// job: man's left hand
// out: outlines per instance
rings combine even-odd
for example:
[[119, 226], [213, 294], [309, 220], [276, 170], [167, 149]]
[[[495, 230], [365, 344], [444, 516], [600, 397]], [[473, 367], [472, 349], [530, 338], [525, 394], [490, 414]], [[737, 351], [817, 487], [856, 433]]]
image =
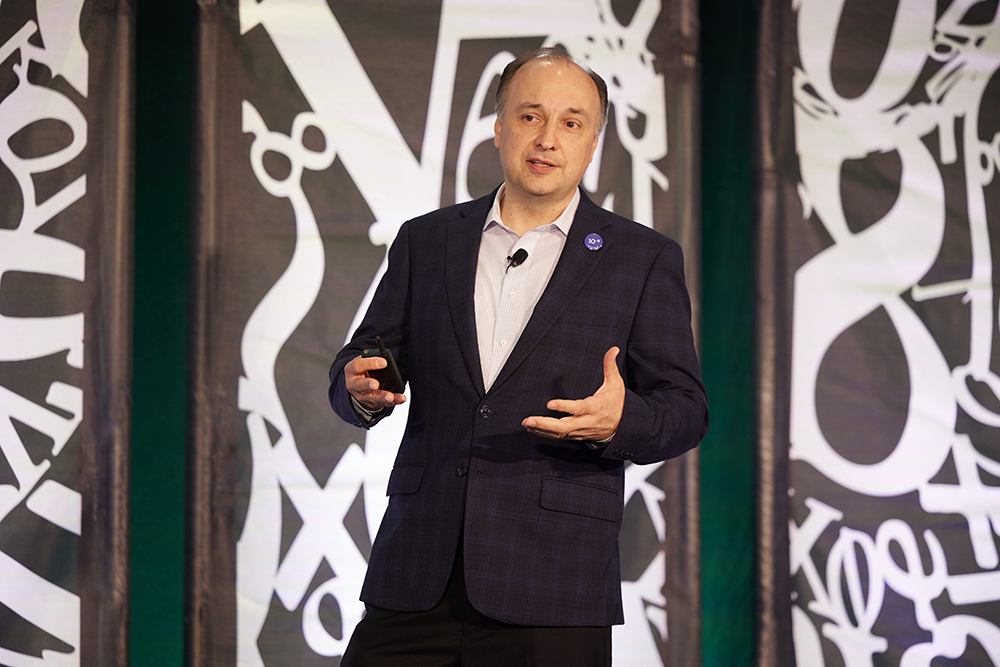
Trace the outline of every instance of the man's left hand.
[[559, 418], [532, 416], [523, 420], [522, 425], [533, 434], [552, 439], [567, 439], [585, 441], [601, 441], [609, 439], [616, 431], [620, 422], [624, 406], [625, 392], [624, 382], [618, 370], [616, 359], [619, 352], [618, 346], [608, 350], [603, 359], [604, 377], [603, 385], [591, 396], [580, 400], [553, 399], [549, 401], [546, 407], [551, 411], [566, 413], [567, 416]]

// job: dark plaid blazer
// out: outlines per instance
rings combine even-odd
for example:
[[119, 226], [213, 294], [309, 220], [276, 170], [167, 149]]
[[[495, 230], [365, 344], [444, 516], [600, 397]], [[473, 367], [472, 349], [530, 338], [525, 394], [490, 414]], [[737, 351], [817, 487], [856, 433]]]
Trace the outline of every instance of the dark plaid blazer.
[[[651, 463], [680, 455], [698, 444], [708, 427], [707, 398], [700, 380], [690, 323], [690, 306], [679, 245], [658, 233], [600, 208], [583, 195], [559, 262], [521, 337], [488, 393], [484, 388], [476, 331], [474, 292], [480, 234], [495, 195], [478, 200], [442, 209], [403, 224], [390, 250], [388, 268], [353, 339], [338, 355], [331, 369], [330, 402], [341, 418], [362, 428], [372, 427], [354, 413], [343, 378], [343, 367], [379, 336], [392, 351], [411, 390], [409, 417], [388, 484], [389, 504], [373, 547], [361, 599], [380, 608], [403, 611], [428, 610], [441, 599], [454, 559], [463, 525], [465, 574], [470, 601], [482, 614], [509, 623], [551, 626], [604, 626], [622, 623], [618, 537], [623, 511], [624, 462]], [[617, 361], [628, 391], [620, 426], [610, 445], [594, 449], [585, 443], [547, 440], [528, 433], [520, 424], [526, 416], [551, 414], [545, 406], [550, 398], [581, 399], [594, 393], [603, 382], [602, 356], [614, 345], [622, 348]], [[584, 239], [593, 232], [604, 240], [600, 250], [587, 249]]]

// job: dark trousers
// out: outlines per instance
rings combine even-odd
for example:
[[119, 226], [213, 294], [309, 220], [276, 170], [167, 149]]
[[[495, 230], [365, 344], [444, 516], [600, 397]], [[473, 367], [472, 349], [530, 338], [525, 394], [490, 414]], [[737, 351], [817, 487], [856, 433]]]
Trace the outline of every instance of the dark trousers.
[[427, 612], [398, 612], [381, 609], [368, 605], [366, 614], [355, 630], [341, 663], [345, 667], [611, 667], [611, 627], [541, 627], [512, 625], [487, 618], [474, 609], [469, 601], [465, 584], [461, 546], [444, 595], [439, 604]]

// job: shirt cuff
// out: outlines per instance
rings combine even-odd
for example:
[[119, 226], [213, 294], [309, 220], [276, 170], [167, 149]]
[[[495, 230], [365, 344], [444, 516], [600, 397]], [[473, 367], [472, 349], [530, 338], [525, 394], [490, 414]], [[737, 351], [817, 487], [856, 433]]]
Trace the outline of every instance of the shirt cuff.
[[385, 412], [386, 408], [375, 411], [370, 410], [358, 402], [352, 393], [350, 397], [351, 401], [356, 413], [366, 422], [370, 423], [380, 416]]
[[605, 439], [597, 441], [587, 441], [586, 443], [590, 448], [595, 450], [600, 448], [606, 445], [612, 441], [616, 433], [613, 433], [612, 435]]

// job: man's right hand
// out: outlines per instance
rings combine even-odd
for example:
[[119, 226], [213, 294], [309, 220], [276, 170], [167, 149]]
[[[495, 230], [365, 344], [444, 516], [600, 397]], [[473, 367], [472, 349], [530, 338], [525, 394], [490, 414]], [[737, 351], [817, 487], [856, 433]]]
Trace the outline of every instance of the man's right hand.
[[378, 356], [370, 357], [357, 356], [347, 364], [344, 371], [346, 388], [358, 403], [374, 413], [403, 403], [406, 399], [404, 394], [395, 394], [391, 392], [380, 390], [378, 381], [368, 376], [368, 371], [385, 368], [388, 364], [384, 358]]

